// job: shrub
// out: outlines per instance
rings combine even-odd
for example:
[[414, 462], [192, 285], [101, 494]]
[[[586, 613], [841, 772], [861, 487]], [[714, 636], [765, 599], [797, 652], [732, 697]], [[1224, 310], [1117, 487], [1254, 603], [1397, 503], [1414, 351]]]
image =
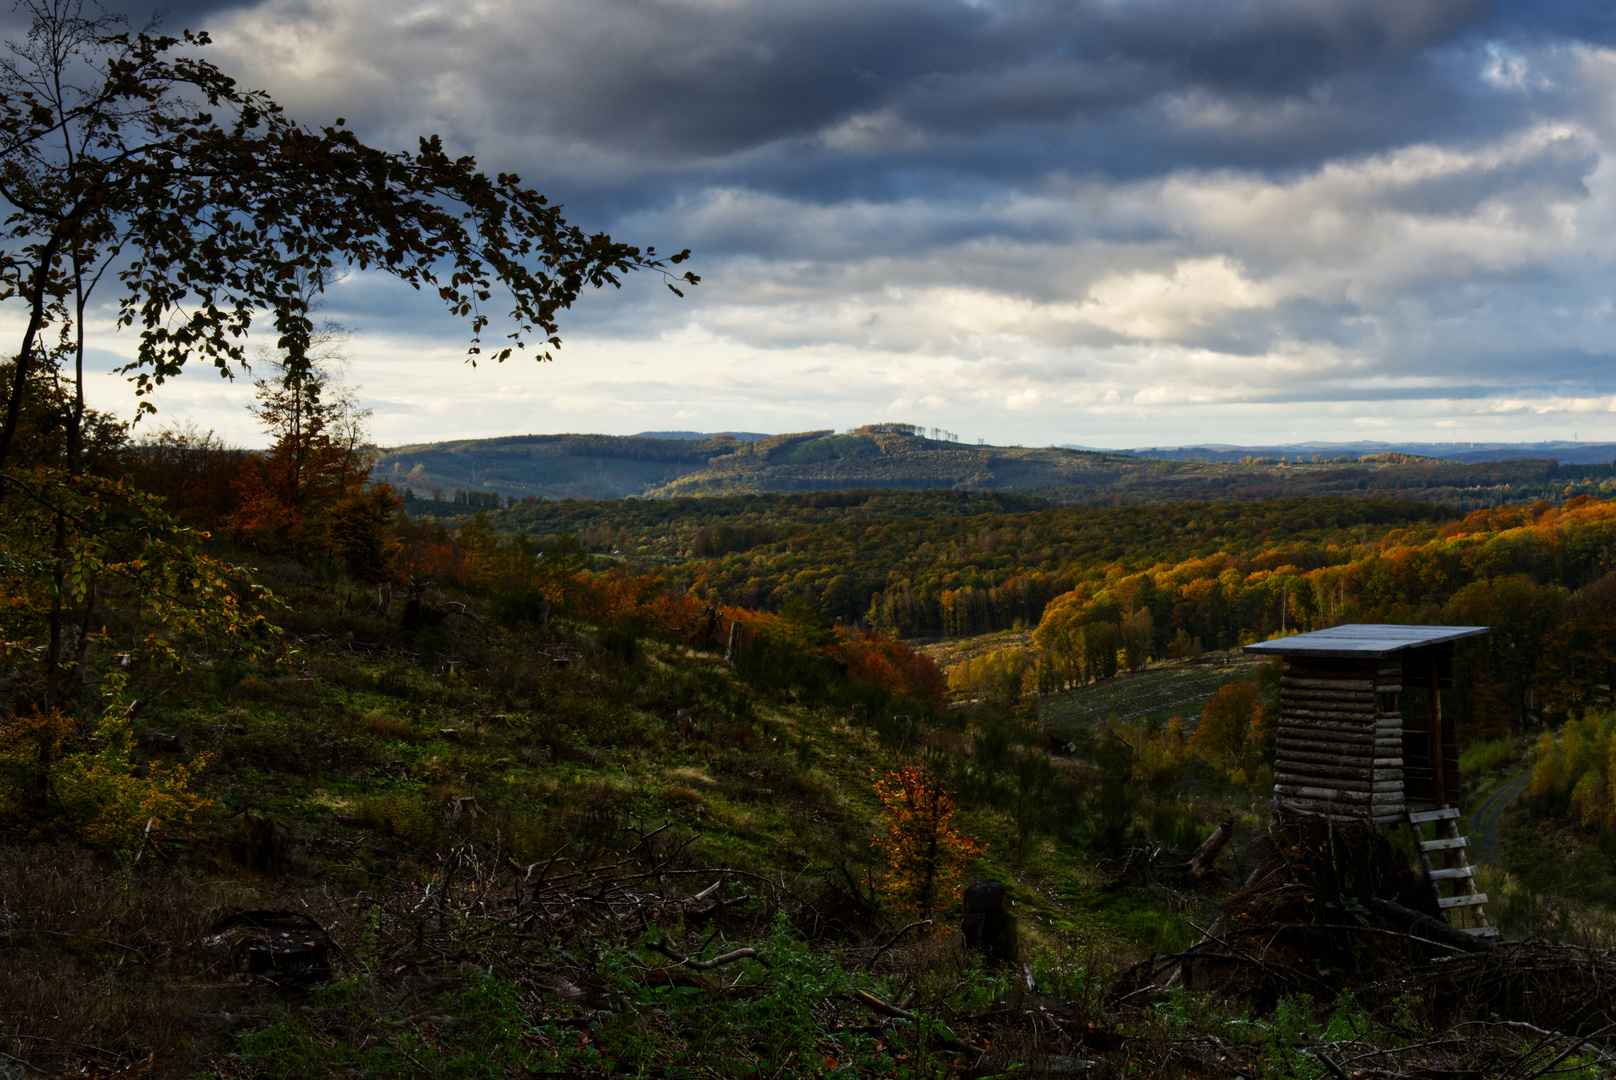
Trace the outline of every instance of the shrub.
[[436, 823], [427, 809], [418, 802], [404, 798], [377, 798], [363, 800], [357, 805], [358, 814], [370, 827], [397, 838], [417, 841], [427, 839], [433, 834]]
[[1512, 739], [1500, 738], [1475, 742], [1460, 754], [1459, 765], [1461, 776], [1466, 779], [1472, 779], [1492, 773], [1520, 758], [1519, 748]]
[[184, 821], [209, 802], [188, 790], [192, 774], [206, 763], [202, 757], [190, 766], [153, 764], [137, 770], [131, 759], [131, 711], [114, 706], [104, 715], [92, 743], [76, 747], [72, 719], [54, 709], [28, 717], [12, 717], [0, 723], [0, 822], [25, 833], [65, 832], [94, 848], [131, 851], [141, 843], [144, 833], [172, 820]]
[[379, 737], [396, 739], [405, 737], [410, 730], [407, 722], [391, 716], [379, 710], [373, 710], [362, 717], [360, 724], [371, 733]]
[[1616, 805], [1612, 801], [1609, 782], [1612, 746], [1616, 744], [1616, 712], [1606, 711], [1568, 720], [1558, 733], [1546, 732], [1540, 739], [1531, 784], [1534, 799], [1552, 809], [1569, 809], [1584, 827], [1595, 829], [1616, 827]]
[[1273, 718], [1260, 688], [1256, 682], [1242, 680], [1228, 683], [1220, 688], [1204, 708], [1198, 726], [1187, 742], [1190, 752], [1222, 770], [1233, 784], [1245, 785], [1269, 762], [1274, 735]]

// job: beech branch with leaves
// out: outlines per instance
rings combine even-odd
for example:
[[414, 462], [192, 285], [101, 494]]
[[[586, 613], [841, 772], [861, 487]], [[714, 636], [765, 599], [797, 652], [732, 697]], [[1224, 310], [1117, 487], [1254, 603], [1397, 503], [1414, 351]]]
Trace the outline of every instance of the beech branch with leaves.
[[341, 120], [317, 128], [298, 124], [264, 93], [245, 89], [197, 53], [210, 43], [206, 33], [129, 33], [114, 16], [85, 17], [81, 0], [24, 0], [33, 21], [28, 35], [0, 63], [0, 197], [7, 211], [0, 228], [0, 299], [28, 307], [0, 439], [0, 468], [4, 468], [17, 432], [23, 394], [48, 326], [80, 335], [85, 298], [109, 271], [120, 286], [119, 321], [141, 335], [134, 360], [125, 367], [141, 397], [200, 357], [228, 376], [244, 363], [244, 339], [257, 317], [268, 317], [293, 374], [303, 365], [314, 329], [303, 281], [326, 281], [337, 268], [379, 269], [436, 296], [470, 327], [469, 361], [481, 359], [497, 293], [510, 327], [492, 356], [500, 362], [535, 342], [542, 360], [560, 343], [557, 316], [587, 287], [616, 286], [632, 270], [659, 270], [674, 293], [700, 279], [671, 269], [688, 259], [688, 250], [668, 256], [582, 231], [514, 173], [483, 173], [471, 157], [450, 155], [436, 136], [422, 138], [415, 152], [393, 152], [365, 145]]

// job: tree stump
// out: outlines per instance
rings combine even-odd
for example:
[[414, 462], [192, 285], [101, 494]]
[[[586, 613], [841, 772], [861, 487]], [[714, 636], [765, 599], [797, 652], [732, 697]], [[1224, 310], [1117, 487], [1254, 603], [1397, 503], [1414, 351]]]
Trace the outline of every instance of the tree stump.
[[995, 965], [1015, 962], [1016, 936], [1013, 916], [1006, 909], [1006, 887], [999, 882], [978, 882], [967, 887], [963, 894], [965, 913], [961, 926], [967, 945], [980, 952], [989, 964]]

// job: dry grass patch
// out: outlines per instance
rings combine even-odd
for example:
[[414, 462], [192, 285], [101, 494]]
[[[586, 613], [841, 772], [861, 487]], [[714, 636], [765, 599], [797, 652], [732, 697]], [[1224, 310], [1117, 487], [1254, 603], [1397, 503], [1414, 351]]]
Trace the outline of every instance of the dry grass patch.
[[92, 1059], [123, 1066], [153, 1053], [163, 1055], [183, 1041], [185, 1020], [206, 1008], [194, 983], [208, 962], [200, 940], [227, 909], [252, 905], [251, 893], [241, 886], [200, 878], [154, 862], [125, 869], [67, 845], [0, 848], [0, 1050], [43, 1066]]

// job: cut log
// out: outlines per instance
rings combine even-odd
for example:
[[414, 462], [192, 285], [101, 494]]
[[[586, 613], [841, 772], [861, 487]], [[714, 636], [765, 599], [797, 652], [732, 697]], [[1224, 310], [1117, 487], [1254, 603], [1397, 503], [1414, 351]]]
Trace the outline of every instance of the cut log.
[[1370, 779], [1374, 770], [1369, 758], [1356, 761], [1335, 761], [1324, 763], [1313, 761], [1284, 754], [1279, 754], [1274, 767], [1277, 773], [1287, 772], [1334, 777], [1354, 777], [1366, 780]]
[[1217, 857], [1232, 835], [1234, 824], [1232, 819], [1228, 819], [1217, 828], [1195, 851], [1186, 865], [1186, 874], [1193, 880], [1199, 880], [1210, 872]]
[[1331, 804], [1337, 804], [1344, 809], [1350, 807], [1353, 813], [1366, 813], [1369, 806], [1369, 794], [1365, 792], [1345, 792], [1332, 789], [1307, 786], [1287, 785], [1275, 785], [1276, 797], [1287, 797], [1313, 800]]
[[1282, 702], [1309, 703], [1322, 707], [1336, 707], [1352, 709], [1363, 708], [1373, 708], [1376, 703], [1376, 694], [1372, 692], [1364, 692], [1332, 693], [1323, 691], [1282, 689], [1281, 698]]
[[1328, 769], [1336, 767], [1353, 768], [1374, 768], [1374, 760], [1367, 756], [1303, 752], [1281, 747], [1276, 760], [1281, 763], [1300, 765], [1304, 763]]
[[1353, 679], [1314, 678], [1284, 674], [1281, 677], [1281, 686], [1307, 689], [1373, 691], [1374, 687], [1374, 680], [1369, 678]]
[[1366, 790], [1346, 790], [1336, 787], [1315, 786], [1314, 784], [1276, 783], [1275, 789], [1276, 795], [1286, 795], [1334, 802], [1369, 805], [1371, 793]]
[[1325, 765], [1336, 763], [1371, 767], [1375, 752], [1370, 746], [1343, 746], [1318, 743], [1304, 743], [1289, 741], [1277, 745], [1276, 750], [1278, 760], [1306, 761]]
[[1374, 745], [1373, 735], [1363, 733], [1321, 732], [1309, 729], [1281, 728], [1276, 744], [1282, 747], [1288, 744], [1298, 744], [1299, 748], [1304, 744], [1309, 748], [1339, 748], [1339, 752], [1358, 752], [1369, 753]]
[[1281, 744], [1287, 742], [1306, 743], [1313, 746], [1336, 747], [1348, 752], [1368, 752], [1374, 745], [1374, 736], [1367, 732], [1355, 732], [1323, 731], [1286, 725], [1280, 728], [1277, 742]]
[[1349, 723], [1360, 722], [1371, 725], [1376, 718], [1376, 713], [1372, 708], [1360, 710], [1334, 709], [1326, 709], [1294, 706], [1288, 702], [1282, 702], [1281, 711], [1283, 717], [1287, 718], [1296, 717], [1306, 719], [1313, 719], [1326, 722]]
[[1376, 738], [1374, 731], [1366, 726], [1355, 729], [1331, 729], [1299, 723], [1283, 717], [1277, 733], [1279, 738], [1343, 746], [1371, 746]]
[[1325, 706], [1336, 705], [1352, 708], [1374, 706], [1377, 694], [1373, 691], [1347, 691], [1335, 692], [1331, 691], [1289, 688], [1281, 688], [1282, 701], [1303, 703], [1310, 702]]
[[1306, 737], [1335, 737], [1372, 739], [1377, 732], [1373, 719], [1367, 716], [1345, 716], [1330, 718], [1303, 716], [1284, 711], [1280, 716], [1279, 733]]
[[1323, 782], [1333, 786], [1338, 782], [1352, 786], [1370, 784], [1374, 778], [1374, 770], [1368, 767], [1316, 765], [1312, 763], [1292, 761], [1280, 758], [1274, 766], [1276, 779], [1282, 777], [1307, 777], [1313, 783]]
[[1281, 699], [1281, 713], [1302, 715], [1317, 714], [1322, 718], [1338, 717], [1347, 718], [1347, 722], [1357, 722], [1360, 717], [1371, 719], [1379, 718], [1373, 705], [1340, 701], [1298, 700], [1287, 695]]

